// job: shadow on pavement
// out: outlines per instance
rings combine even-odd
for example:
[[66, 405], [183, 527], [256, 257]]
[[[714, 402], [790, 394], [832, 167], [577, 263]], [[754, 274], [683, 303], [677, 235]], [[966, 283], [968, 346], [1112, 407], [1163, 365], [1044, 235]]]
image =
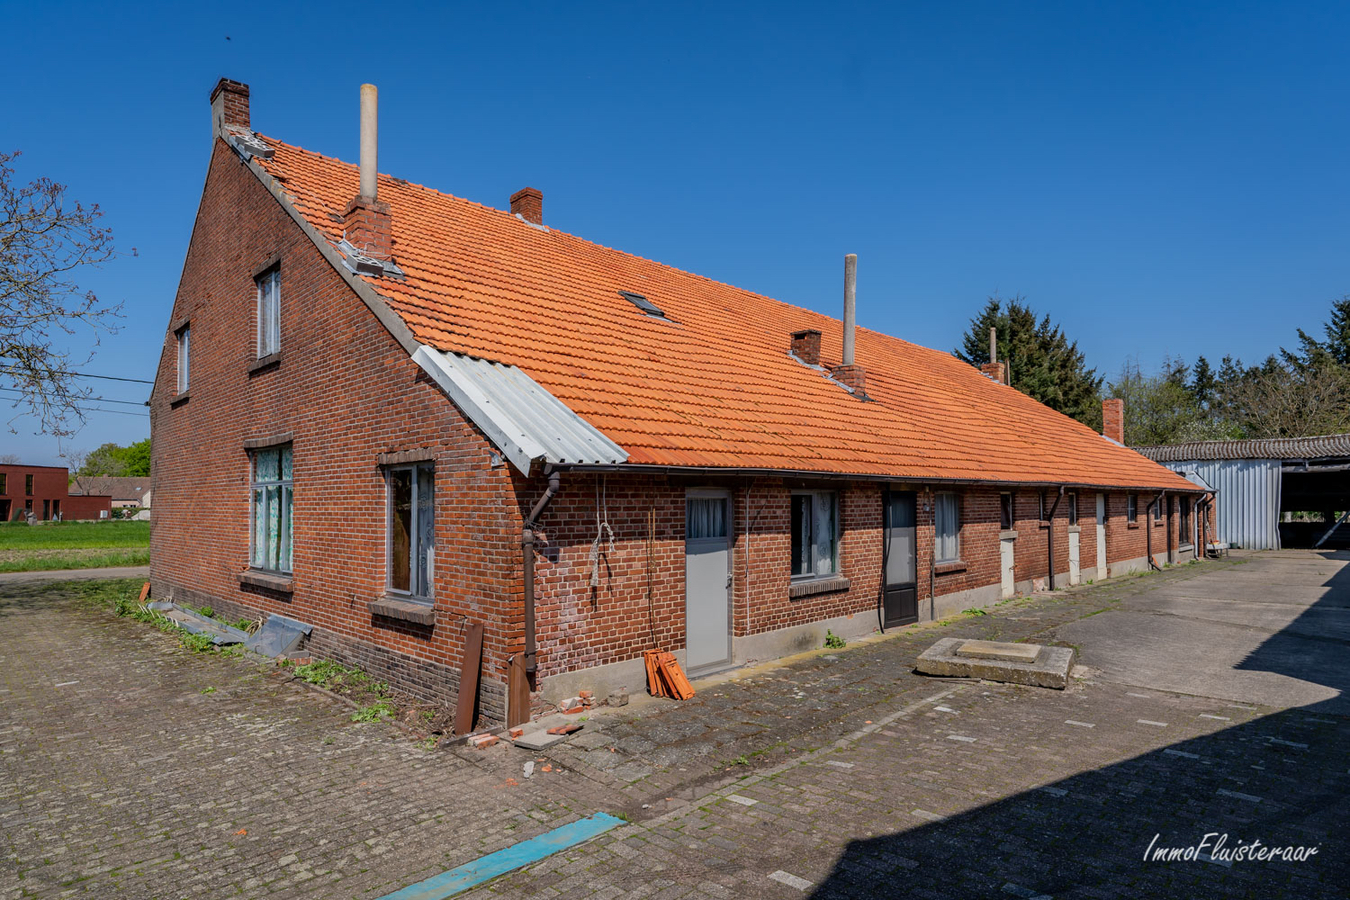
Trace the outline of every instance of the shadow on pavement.
[[[1350, 855], [1346, 851], [1350, 821], [1350, 721], [1328, 713], [1321, 703], [1287, 710], [1100, 768], [930, 824], [880, 837], [849, 842], [829, 877], [811, 895], [816, 898], [889, 897], [1218, 898], [1344, 898], [1350, 895]], [[1344, 694], [1350, 684], [1350, 569], [1344, 566], [1326, 582], [1324, 595], [1288, 626], [1263, 642], [1237, 668], [1275, 673], [1324, 685]], [[1303, 862], [1144, 861], [1150, 846], [1183, 849], [1199, 845], [1207, 833], [1227, 836], [1227, 850], [1258, 839], [1266, 847], [1317, 846], [1318, 854]], [[1324, 559], [1350, 560], [1346, 552], [1328, 552]]]

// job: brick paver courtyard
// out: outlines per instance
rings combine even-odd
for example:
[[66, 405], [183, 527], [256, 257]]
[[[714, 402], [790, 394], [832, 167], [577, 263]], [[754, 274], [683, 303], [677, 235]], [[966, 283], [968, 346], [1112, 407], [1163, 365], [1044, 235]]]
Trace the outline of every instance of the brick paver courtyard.
[[[259, 665], [188, 652], [170, 638], [41, 586], [0, 588], [0, 897], [376, 896], [597, 810], [625, 814], [630, 825], [480, 888], [474, 896], [617, 897], [1051, 896], [1064, 897], [1345, 896], [1350, 876], [1342, 840], [1350, 809], [1350, 722], [1329, 703], [1286, 708], [1154, 688], [1094, 670], [1091, 646], [1079, 681], [1066, 692], [924, 678], [910, 672], [914, 656], [940, 635], [1047, 640], [1107, 617], [1149, 614], [1160, 596], [1217, 593], [1276, 564], [1261, 555], [1246, 563], [1191, 567], [1008, 604], [981, 615], [753, 670], [701, 688], [688, 703], [652, 702], [592, 716], [581, 735], [549, 752], [526, 780], [518, 748], [425, 751], [392, 727], [350, 723], [348, 709]], [[1303, 863], [1143, 862], [1147, 845], [1190, 847], [1209, 831], [1272, 845], [1319, 845], [1318, 855]], [[1329, 585], [1314, 614], [1350, 615], [1350, 594], [1339, 585], [1347, 561], [1322, 558], [1302, 579]], [[1252, 633], [1253, 648], [1279, 647], [1292, 628]], [[1340, 631], [1320, 626], [1308, 639], [1346, 643]], [[1350, 659], [1323, 683], [1344, 685]]]

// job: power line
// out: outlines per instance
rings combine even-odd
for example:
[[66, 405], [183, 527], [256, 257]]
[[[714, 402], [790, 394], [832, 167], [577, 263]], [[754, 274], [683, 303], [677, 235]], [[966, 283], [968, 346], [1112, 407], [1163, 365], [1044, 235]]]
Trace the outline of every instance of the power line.
[[[70, 371], [63, 371], [59, 372], [53, 372], [52, 374], [91, 379], [97, 379], [153, 385], [154, 381], [148, 380], [140, 379]], [[0, 367], [8, 371], [20, 371], [19, 367], [12, 364], [7, 364]]]
[[148, 418], [149, 412], [139, 413], [130, 411], [107, 409], [100, 407], [83, 407], [81, 411], [90, 412], [101, 412], [111, 414], [116, 414], [139, 417]]
[[[71, 407], [83, 412], [92, 411], [135, 416], [149, 416], [149, 411], [136, 412], [124, 410], [116, 410], [93, 406], [85, 406], [71, 403]], [[143, 407], [145, 404], [130, 401], [108, 400], [101, 398], [86, 398], [95, 401], [121, 403], [134, 406]], [[23, 392], [6, 388], [0, 388], [0, 392], [24, 396]]]
[[[139, 407], [144, 407], [146, 404], [142, 401], [129, 401], [111, 398], [97, 397], [77, 397], [78, 401], [108, 402]], [[11, 388], [0, 388], [0, 391], [7, 393], [27, 396], [26, 392]]]

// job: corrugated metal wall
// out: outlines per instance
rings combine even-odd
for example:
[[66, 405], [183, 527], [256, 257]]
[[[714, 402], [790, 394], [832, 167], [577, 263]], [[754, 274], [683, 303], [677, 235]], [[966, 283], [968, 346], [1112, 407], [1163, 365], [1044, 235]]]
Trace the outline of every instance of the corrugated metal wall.
[[1194, 472], [1217, 491], [1217, 525], [1218, 539], [1246, 549], [1278, 549], [1280, 545], [1278, 524], [1281, 498], [1281, 460], [1202, 460], [1186, 462], [1168, 462], [1160, 464], [1179, 473]]

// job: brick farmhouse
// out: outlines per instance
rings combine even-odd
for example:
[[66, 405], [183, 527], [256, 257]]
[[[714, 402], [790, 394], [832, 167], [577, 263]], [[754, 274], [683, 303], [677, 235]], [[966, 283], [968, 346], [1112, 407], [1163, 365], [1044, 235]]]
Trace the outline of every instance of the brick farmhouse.
[[[1114, 440], [1046, 408], [1005, 384], [1000, 363], [980, 369], [910, 343], [845, 322], [579, 239], [544, 224], [541, 192], [526, 187], [501, 211], [376, 172], [374, 88], [362, 88], [362, 164], [358, 167], [252, 132], [248, 86], [222, 79], [212, 94], [213, 152], [152, 395], [153, 462], [152, 577], [155, 595], [241, 614], [279, 613], [313, 624], [313, 652], [350, 662], [428, 699], [454, 699], [471, 624], [483, 628], [479, 711], [487, 721], [517, 720], [578, 690], [643, 689], [643, 650], [671, 649], [693, 675], [819, 646], [827, 629], [847, 638], [986, 605], [1020, 591], [1097, 579], [1197, 556], [1210, 503], [1203, 489], [1121, 445], [1119, 408], [1106, 410]], [[848, 259], [845, 292], [852, 300], [854, 259]]]

